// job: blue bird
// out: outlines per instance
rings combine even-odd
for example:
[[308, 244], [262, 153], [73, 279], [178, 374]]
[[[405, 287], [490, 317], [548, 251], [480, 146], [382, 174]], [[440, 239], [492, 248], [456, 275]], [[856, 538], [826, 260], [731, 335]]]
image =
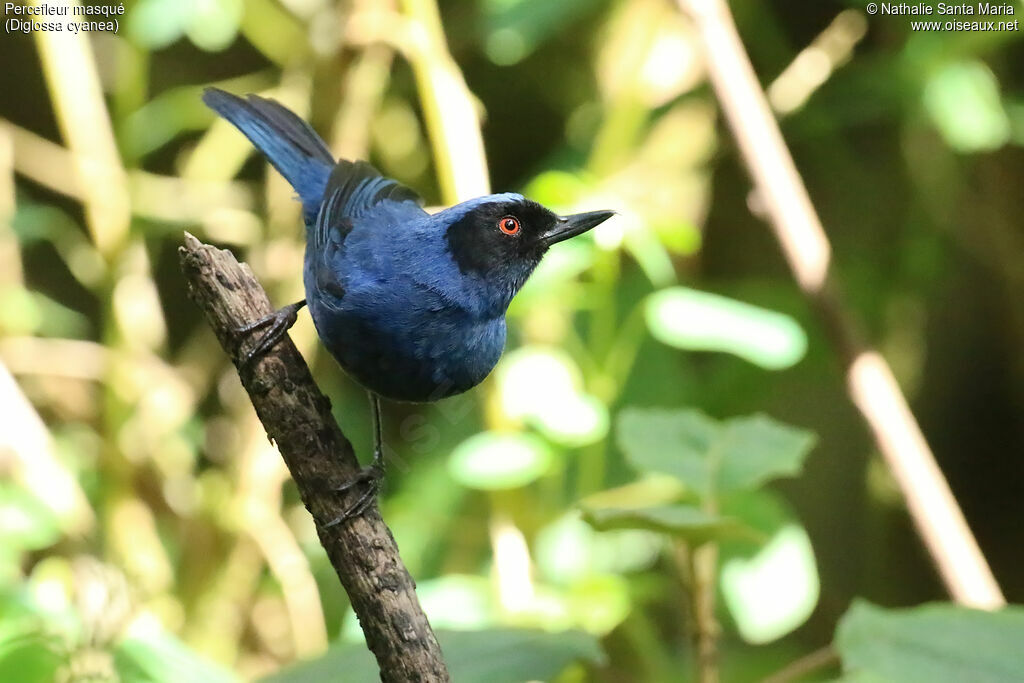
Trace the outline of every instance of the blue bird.
[[560, 216], [516, 193], [495, 194], [472, 199], [432, 215], [425, 212], [416, 193], [362, 161], [334, 160], [322, 139], [303, 120], [277, 102], [249, 94], [244, 99], [215, 88], [207, 88], [202, 100], [246, 135], [295, 189], [301, 203], [306, 231], [304, 267], [305, 300], [289, 305], [239, 331], [268, 330], [244, 360], [248, 362], [269, 350], [295, 321], [297, 313], [307, 302], [320, 339], [344, 370], [369, 392], [374, 422], [374, 462], [341, 489], [364, 483], [369, 485], [357, 503], [331, 524], [361, 513], [374, 499], [383, 473], [379, 397], [406, 402], [434, 401], [463, 392], [480, 383], [496, 365], [506, 342], [506, 309], [551, 245], [588, 231], [614, 214], [608, 210]]

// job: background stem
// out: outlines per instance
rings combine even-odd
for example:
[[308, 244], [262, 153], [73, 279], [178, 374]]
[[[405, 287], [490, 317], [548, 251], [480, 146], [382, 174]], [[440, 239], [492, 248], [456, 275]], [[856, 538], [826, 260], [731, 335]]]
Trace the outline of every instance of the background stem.
[[961, 604], [984, 609], [999, 609], [1006, 601], [885, 359], [858, 340], [851, 317], [834, 288], [827, 285], [832, 248], [759, 84], [728, 7], [723, 0], [678, 0], [679, 6], [694, 19], [707, 62], [710, 79], [777, 238], [797, 282], [827, 326], [846, 367], [848, 393], [868, 425], [901, 490], [913, 520], [952, 598]]
[[677, 540], [674, 547], [676, 563], [684, 584], [688, 592], [690, 621], [690, 631], [695, 669], [699, 683], [716, 683], [719, 679], [717, 657], [717, 640], [719, 629], [714, 613], [718, 551], [717, 544], [707, 543], [694, 547]]

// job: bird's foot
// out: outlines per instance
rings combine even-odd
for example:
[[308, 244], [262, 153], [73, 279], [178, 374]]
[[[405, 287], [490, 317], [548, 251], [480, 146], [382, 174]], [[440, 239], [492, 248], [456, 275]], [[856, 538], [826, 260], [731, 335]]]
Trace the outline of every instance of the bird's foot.
[[251, 323], [234, 329], [234, 333], [238, 338], [265, 328], [270, 328], [246, 354], [241, 359], [240, 368], [247, 368], [257, 359], [269, 351], [286, 333], [289, 328], [296, 322], [298, 312], [306, 303], [305, 299], [295, 303], [287, 305]]
[[383, 459], [377, 451], [372, 464], [363, 468], [353, 477], [333, 490], [337, 492], [344, 492], [356, 487], [366, 487], [359, 498], [336, 518], [324, 524], [324, 528], [329, 528], [350, 519], [360, 516], [375, 503], [379, 492], [384, 474]]

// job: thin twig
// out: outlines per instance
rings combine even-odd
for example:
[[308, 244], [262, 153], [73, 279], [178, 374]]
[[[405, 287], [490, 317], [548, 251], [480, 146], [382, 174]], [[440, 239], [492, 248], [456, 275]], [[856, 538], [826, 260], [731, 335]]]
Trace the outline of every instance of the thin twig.
[[963, 605], [994, 610], [1006, 602], [886, 361], [878, 353], [864, 346], [854, 333], [854, 326], [834, 287], [827, 284], [831, 247], [759, 84], [724, 0], [678, 0], [679, 6], [694, 19], [704, 50], [711, 82], [795, 278], [824, 321], [846, 364], [849, 395], [864, 417], [907, 502], [908, 509], [953, 599]]
[[[331, 490], [354, 477], [360, 468], [352, 447], [331, 415], [330, 402], [317, 388], [306, 364], [287, 336], [249, 369], [240, 371], [241, 380], [270, 439], [275, 442], [317, 527], [318, 536], [350, 599], [371, 650], [376, 656], [382, 681], [448, 681], [448, 675], [437, 641], [417, 600], [413, 580], [402, 563], [395, 542], [374, 505], [364, 515], [327, 527], [360, 497], [359, 486], [341, 495]], [[241, 352], [234, 330], [273, 311], [265, 292], [247, 267], [239, 264], [230, 252], [213, 248], [187, 234], [179, 255], [192, 298], [201, 308], [222, 346], [238, 366]]]
[[719, 679], [717, 648], [717, 641], [720, 629], [714, 613], [718, 551], [716, 543], [708, 543], [695, 547], [678, 540], [674, 545], [675, 563], [688, 593], [689, 628], [698, 683], [717, 683]]
[[691, 555], [694, 604], [694, 617], [697, 628], [697, 640], [698, 680], [702, 683], [715, 683], [719, 680], [717, 656], [717, 642], [719, 627], [714, 614], [715, 589], [718, 549], [716, 543], [707, 543], [692, 550]]
[[839, 664], [840, 660], [838, 653], [830, 646], [824, 646], [790, 663], [775, 673], [764, 679], [761, 683], [791, 683], [820, 670], [833, 667]]

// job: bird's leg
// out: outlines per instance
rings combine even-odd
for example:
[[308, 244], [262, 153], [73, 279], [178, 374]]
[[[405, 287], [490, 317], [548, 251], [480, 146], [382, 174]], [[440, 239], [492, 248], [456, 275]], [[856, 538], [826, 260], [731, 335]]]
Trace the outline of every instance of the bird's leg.
[[373, 433], [374, 439], [374, 452], [373, 459], [370, 465], [361, 469], [357, 474], [348, 481], [335, 488], [337, 492], [346, 491], [356, 486], [365, 485], [366, 489], [354, 504], [347, 509], [339, 516], [323, 526], [329, 528], [363, 513], [375, 502], [384, 473], [383, 442], [379, 397], [372, 392], [368, 392], [371, 405]]
[[246, 335], [264, 328], [269, 327], [267, 331], [252, 348], [246, 353], [241, 362], [241, 367], [246, 367], [259, 357], [268, 352], [285, 334], [290, 327], [296, 322], [298, 311], [307, 304], [304, 299], [295, 303], [287, 305], [253, 322], [235, 329], [234, 333], [239, 336]]

